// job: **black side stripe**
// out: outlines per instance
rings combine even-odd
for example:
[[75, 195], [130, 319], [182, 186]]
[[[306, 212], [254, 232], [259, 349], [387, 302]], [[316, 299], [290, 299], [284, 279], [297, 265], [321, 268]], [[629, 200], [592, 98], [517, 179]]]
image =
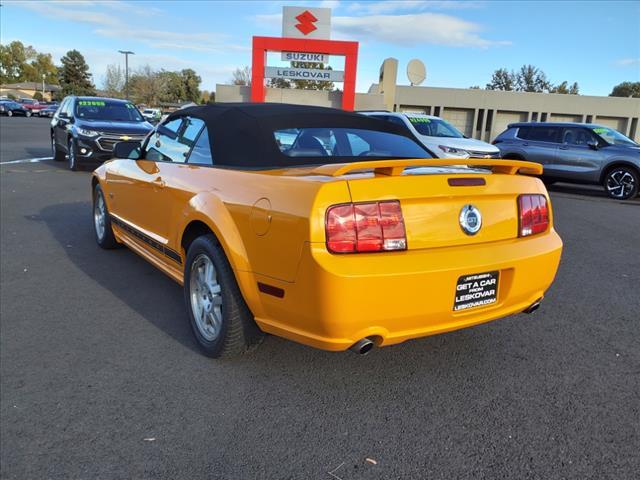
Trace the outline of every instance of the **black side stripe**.
[[124, 222], [118, 218], [110, 214], [111, 221], [119, 227], [136, 237], [175, 262], [181, 265], [182, 263], [179, 253], [163, 245], [144, 233]]

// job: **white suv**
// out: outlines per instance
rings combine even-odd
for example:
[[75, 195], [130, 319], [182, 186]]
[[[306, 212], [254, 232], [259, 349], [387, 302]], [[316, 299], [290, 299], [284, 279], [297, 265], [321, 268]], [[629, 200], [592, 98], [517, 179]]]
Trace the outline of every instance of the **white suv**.
[[373, 111], [369, 112], [358, 112], [364, 115], [370, 116], [394, 123], [402, 125], [409, 129], [416, 138], [437, 158], [500, 158], [500, 150], [491, 144], [475, 139], [467, 138], [453, 126], [441, 118], [429, 115], [413, 113], [404, 113], [380, 111]]

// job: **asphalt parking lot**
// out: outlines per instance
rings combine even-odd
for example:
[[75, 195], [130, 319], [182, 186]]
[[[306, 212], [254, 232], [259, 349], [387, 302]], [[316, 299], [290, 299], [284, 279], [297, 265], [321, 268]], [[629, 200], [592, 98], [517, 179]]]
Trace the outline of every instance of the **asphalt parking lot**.
[[247, 479], [251, 478], [376, 479], [530, 478], [637, 479], [640, 458], [640, 201], [618, 202], [605, 198], [598, 189], [557, 186], [552, 192], [557, 228], [566, 244], [558, 276], [540, 310], [531, 316], [519, 315], [469, 329], [377, 350], [362, 358], [351, 353], [326, 353], [270, 336], [253, 354], [233, 361], [213, 361], [200, 354], [189, 330], [180, 287], [127, 249], [102, 251], [92, 237], [89, 172], [69, 172], [60, 162], [7, 163], [50, 155], [47, 119], [0, 118], [1, 277], [0, 282], [0, 351], [1, 477], [6, 479], [165, 478]]

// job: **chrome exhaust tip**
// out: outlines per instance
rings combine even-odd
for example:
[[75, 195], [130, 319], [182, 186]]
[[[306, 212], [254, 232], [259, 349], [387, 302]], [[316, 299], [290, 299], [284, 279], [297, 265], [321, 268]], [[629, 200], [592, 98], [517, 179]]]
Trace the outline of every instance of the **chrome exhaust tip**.
[[350, 347], [349, 346], [349, 350], [360, 355], [365, 355], [376, 345], [371, 340], [367, 338], [363, 338]]
[[537, 300], [526, 309], [523, 312], [523, 313], [530, 314], [534, 313], [537, 309], [538, 310], [541, 304], [542, 298], [541, 298]]

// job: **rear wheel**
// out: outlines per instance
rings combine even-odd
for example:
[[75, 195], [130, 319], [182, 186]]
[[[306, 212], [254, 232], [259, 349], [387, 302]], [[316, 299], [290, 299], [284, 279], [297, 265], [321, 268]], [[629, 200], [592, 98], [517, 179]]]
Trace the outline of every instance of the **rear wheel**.
[[78, 171], [77, 159], [77, 155], [75, 143], [72, 137], [68, 141], [68, 163], [70, 171]]
[[259, 343], [263, 336], [243, 298], [230, 265], [221, 247], [212, 235], [203, 235], [192, 242], [187, 253], [184, 281], [184, 294], [190, 322], [195, 337], [205, 355], [216, 358], [237, 356], [246, 352], [251, 346]]
[[13, 115], [13, 114], [12, 110], [7, 110], [7, 112], [6, 112], [8, 117], [12, 117]]
[[103, 192], [99, 184], [94, 187], [93, 198], [93, 207], [94, 229], [96, 241], [101, 248], [106, 249], [111, 249], [116, 248], [118, 244], [113, 233], [112, 227], [108, 210], [106, 204]]
[[616, 166], [609, 170], [605, 176], [604, 183], [605, 191], [609, 197], [620, 200], [626, 200], [637, 196], [640, 185], [638, 172], [630, 167], [624, 166]]
[[27, 111], [26, 110], [25, 115], [27, 118], [31, 117], [32, 113], [31, 111]]

